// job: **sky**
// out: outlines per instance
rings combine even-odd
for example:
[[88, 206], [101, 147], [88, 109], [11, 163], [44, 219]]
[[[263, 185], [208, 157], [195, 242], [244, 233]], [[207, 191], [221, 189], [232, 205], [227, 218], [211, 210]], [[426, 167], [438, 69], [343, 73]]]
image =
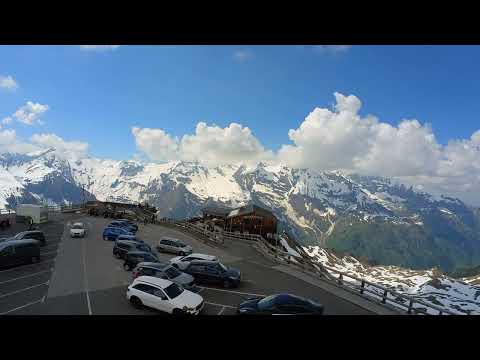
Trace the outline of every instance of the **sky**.
[[211, 164], [245, 161], [272, 161], [324, 170], [337, 168], [375, 175], [395, 176], [427, 189], [470, 198], [472, 194], [480, 193], [480, 132], [480, 121], [476, 118], [480, 111], [480, 46], [474, 46], [204, 46], [0, 46], [0, 152], [10, 151], [25, 152], [48, 146], [62, 147], [101, 158], [155, 161], [176, 160], [199, 160]]

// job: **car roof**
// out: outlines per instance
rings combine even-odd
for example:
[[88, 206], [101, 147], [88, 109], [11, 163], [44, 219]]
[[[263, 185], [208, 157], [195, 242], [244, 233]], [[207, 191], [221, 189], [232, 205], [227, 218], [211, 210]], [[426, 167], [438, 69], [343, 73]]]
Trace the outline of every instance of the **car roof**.
[[216, 256], [203, 254], [197, 253], [193, 253], [189, 255], [186, 256], [191, 257], [197, 257], [202, 259], [203, 260], [210, 260], [217, 259], [217, 257]]
[[168, 280], [150, 276], [138, 276], [134, 281], [132, 285], [136, 285], [138, 283], [144, 283], [154, 285], [162, 288], [163, 289], [167, 287], [172, 284], [172, 282]]
[[73, 223], [73, 225], [83, 225], [83, 223], [81, 222], [77, 222]]
[[15, 236], [19, 234], [28, 234], [39, 233], [43, 233], [42, 231], [36, 230], [31, 230], [27, 231], [24, 231], [16, 234]]
[[137, 266], [142, 267], [148, 267], [162, 270], [168, 267], [171, 267], [172, 265], [168, 263], [162, 262], [142, 262], [137, 265]]
[[215, 264], [215, 265], [219, 263], [218, 261], [204, 260], [193, 260], [192, 259], [191, 264], [201, 264], [206, 265]]
[[116, 243], [123, 243], [131, 245], [142, 245], [144, 244], [139, 244], [138, 242], [130, 240], [117, 240]]
[[34, 239], [24, 239], [20, 240], [8, 240], [1, 242], [0, 243], [0, 248], [2, 249], [9, 245], [23, 244], [26, 243], [38, 243], [38, 240]]

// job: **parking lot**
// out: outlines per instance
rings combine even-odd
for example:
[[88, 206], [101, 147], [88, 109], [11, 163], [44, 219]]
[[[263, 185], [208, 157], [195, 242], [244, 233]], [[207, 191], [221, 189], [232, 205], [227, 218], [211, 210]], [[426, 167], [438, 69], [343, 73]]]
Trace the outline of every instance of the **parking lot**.
[[[114, 257], [112, 253], [113, 243], [102, 239], [103, 228], [112, 220], [76, 214], [62, 214], [57, 220], [43, 227], [48, 241], [47, 247], [42, 249], [42, 258], [41, 263], [0, 271], [0, 313], [6, 314], [103, 315], [159, 315], [157, 311], [145, 308], [137, 309], [130, 305], [126, 298], [126, 288], [131, 282], [132, 274], [123, 269], [123, 261]], [[171, 228], [158, 225], [140, 224], [137, 235], [154, 248], [159, 239], [163, 236], [175, 237], [192, 246], [194, 251], [217, 256], [225, 265], [235, 267], [242, 271], [242, 282], [238, 288], [228, 289], [212, 286], [198, 286], [196, 291], [204, 298], [205, 304], [202, 314], [211, 315], [226, 315], [235, 314], [237, 305], [247, 297], [267, 295], [274, 293], [287, 292], [296, 294], [316, 300], [325, 305], [325, 314], [371, 314], [367, 310], [335, 296], [314, 285], [275, 269], [276, 264], [262, 257], [248, 244], [237, 242], [228, 242], [220, 246], [207, 245], [192, 236]], [[88, 232], [85, 238], [69, 238], [69, 228], [76, 220], [85, 223]], [[167, 261], [176, 255], [159, 253], [159, 259]]]
[[[63, 224], [56, 222], [51, 222], [39, 227], [45, 233], [47, 240], [46, 246], [41, 248], [40, 261], [35, 264], [25, 265], [12, 268], [0, 269], [0, 315], [7, 314], [19, 314], [24, 310], [29, 308], [29, 312], [34, 307], [38, 309], [41, 302], [45, 300], [54, 266], [55, 260], [60, 243], [63, 230]], [[1, 236], [9, 236], [27, 229], [24, 224], [14, 224], [11, 228], [1, 233]]]

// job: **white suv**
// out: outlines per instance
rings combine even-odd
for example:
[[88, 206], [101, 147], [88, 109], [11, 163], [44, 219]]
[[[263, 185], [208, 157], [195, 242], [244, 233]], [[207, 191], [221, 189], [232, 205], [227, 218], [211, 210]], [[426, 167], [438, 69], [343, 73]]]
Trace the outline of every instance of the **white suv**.
[[127, 288], [127, 298], [132, 305], [139, 308], [143, 305], [149, 307], [172, 314], [187, 314], [198, 315], [202, 310], [204, 306], [204, 300], [200, 295], [184, 289], [184, 288], [168, 280], [149, 276], [140, 276]]
[[73, 237], [84, 237], [86, 232], [84, 225], [80, 222], [73, 224], [70, 230], [70, 236]]
[[169, 260], [170, 263], [174, 266], [181, 270], [185, 270], [187, 268], [191, 261], [196, 260], [214, 261], [218, 261], [218, 260], [216, 256], [197, 253], [192, 253], [192, 254], [185, 256], [181, 256], [175, 257]]

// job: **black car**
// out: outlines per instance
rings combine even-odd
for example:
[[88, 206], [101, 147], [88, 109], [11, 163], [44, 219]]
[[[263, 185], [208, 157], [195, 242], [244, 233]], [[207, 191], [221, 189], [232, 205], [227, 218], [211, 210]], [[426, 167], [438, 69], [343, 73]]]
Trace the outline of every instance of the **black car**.
[[45, 246], [46, 244], [46, 239], [44, 234], [42, 231], [34, 230], [32, 231], [27, 231], [21, 232], [17, 234], [13, 237], [8, 239], [9, 240], [15, 240], [32, 239], [37, 240], [39, 241], [41, 246]]
[[311, 300], [298, 296], [290, 294], [276, 294], [265, 297], [250, 298], [240, 304], [237, 310], [237, 314], [269, 315], [322, 315], [324, 310], [323, 305], [317, 303]]
[[129, 271], [135, 268], [139, 263], [144, 262], [159, 262], [158, 258], [152, 253], [151, 252], [139, 251], [130, 251], [132, 252], [128, 252], [125, 256], [124, 269], [128, 271]]
[[7, 267], [31, 263], [37, 263], [40, 259], [40, 244], [38, 240], [30, 239], [26, 239], [24, 240], [11, 240], [0, 243], [0, 267]]
[[121, 259], [125, 259], [125, 256], [128, 252], [133, 251], [137, 251], [150, 252], [151, 254], [152, 250], [151, 247], [147, 244], [134, 241], [126, 240], [117, 240], [114, 245], [113, 248], [113, 255], [118, 258]]
[[217, 261], [194, 260], [190, 262], [186, 269], [182, 271], [193, 276], [196, 282], [201, 283], [221, 284], [226, 288], [238, 286], [241, 280], [241, 274], [240, 270], [226, 266]]

